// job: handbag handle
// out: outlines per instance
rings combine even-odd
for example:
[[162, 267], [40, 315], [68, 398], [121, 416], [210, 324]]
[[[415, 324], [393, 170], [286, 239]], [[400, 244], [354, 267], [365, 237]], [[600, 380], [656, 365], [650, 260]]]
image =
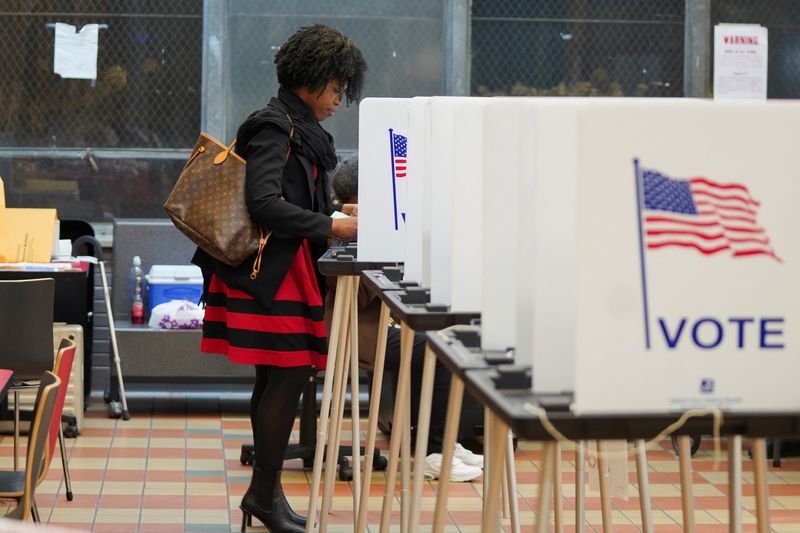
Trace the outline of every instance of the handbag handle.
[[219, 165], [225, 162], [229, 155], [232, 149], [235, 147], [237, 140], [235, 137], [233, 141], [226, 149], [226, 150], [217, 155], [214, 160], [214, 165]]

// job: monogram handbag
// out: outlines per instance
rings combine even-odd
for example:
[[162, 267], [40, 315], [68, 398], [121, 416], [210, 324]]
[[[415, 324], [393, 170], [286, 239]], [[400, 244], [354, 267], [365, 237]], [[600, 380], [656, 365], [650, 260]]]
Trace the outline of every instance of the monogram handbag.
[[[245, 197], [245, 160], [234, 152], [235, 140], [229, 146], [225, 146], [206, 133], [201, 133], [190, 156], [164, 206], [165, 211], [179, 230], [208, 254], [228, 265], [238, 266], [252, 254], [257, 252], [250, 275], [251, 279], [255, 279], [260, 271], [263, 250], [271, 233], [270, 229], [262, 228], [252, 220], [246, 206]], [[289, 136], [289, 143], [295, 133], [292, 125]], [[284, 161], [288, 159], [291, 150], [288, 145]]]

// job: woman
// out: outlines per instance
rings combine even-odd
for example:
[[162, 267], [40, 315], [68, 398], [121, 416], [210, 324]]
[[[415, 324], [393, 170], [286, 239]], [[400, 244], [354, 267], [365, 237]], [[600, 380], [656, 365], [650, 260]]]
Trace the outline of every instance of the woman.
[[193, 260], [204, 272], [206, 308], [201, 351], [226, 355], [232, 362], [255, 365], [256, 379], [250, 407], [255, 449], [255, 462], [251, 483], [240, 504], [245, 520], [254, 515], [274, 533], [303, 531], [306, 520], [291, 511], [280, 484], [281, 468], [300, 396], [312, 371], [326, 367], [327, 342], [320, 287], [325, 287], [315, 266], [330, 237], [354, 240], [357, 229], [357, 217], [331, 219], [328, 174], [338, 164], [332, 138], [318, 123], [334, 115], [344, 97], [350, 103], [359, 100], [366, 63], [360, 50], [340, 31], [321, 25], [301, 28], [280, 48], [275, 57], [279, 90], [265, 108], [251, 114], [238, 129], [236, 150], [246, 161], [246, 203], [251, 216], [261, 227], [273, 230], [263, 253], [262, 269], [254, 280], [249, 278], [253, 257], [237, 268], [229, 267], [198, 250]]

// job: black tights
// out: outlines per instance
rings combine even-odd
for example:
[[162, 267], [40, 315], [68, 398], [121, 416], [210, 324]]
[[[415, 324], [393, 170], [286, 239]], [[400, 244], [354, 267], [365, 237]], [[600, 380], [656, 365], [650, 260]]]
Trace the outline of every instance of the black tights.
[[311, 373], [311, 366], [293, 367], [283, 367], [264, 365], [255, 365], [256, 379], [251, 399], [250, 414], [254, 440], [255, 454], [255, 465], [266, 471], [275, 471], [281, 469], [297, 410], [299, 399]]

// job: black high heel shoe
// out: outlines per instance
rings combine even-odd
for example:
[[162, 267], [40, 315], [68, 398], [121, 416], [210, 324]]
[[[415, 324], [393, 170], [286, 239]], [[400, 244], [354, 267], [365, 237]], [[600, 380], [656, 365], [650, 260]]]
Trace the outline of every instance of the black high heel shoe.
[[271, 533], [304, 533], [305, 528], [291, 519], [291, 510], [280, 487], [280, 481], [281, 471], [266, 472], [255, 466], [251, 483], [241, 502], [240, 507], [243, 513], [242, 532], [246, 531], [246, 527], [251, 525], [253, 516], [263, 523]]
[[293, 511], [285, 495], [280, 482], [280, 472], [278, 472], [278, 481], [277, 481], [275, 498], [273, 502], [273, 506], [279, 506], [284, 508], [284, 512], [288, 515], [293, 522], [305, 528], [307, 521], [306, 517], [299, 515]]

